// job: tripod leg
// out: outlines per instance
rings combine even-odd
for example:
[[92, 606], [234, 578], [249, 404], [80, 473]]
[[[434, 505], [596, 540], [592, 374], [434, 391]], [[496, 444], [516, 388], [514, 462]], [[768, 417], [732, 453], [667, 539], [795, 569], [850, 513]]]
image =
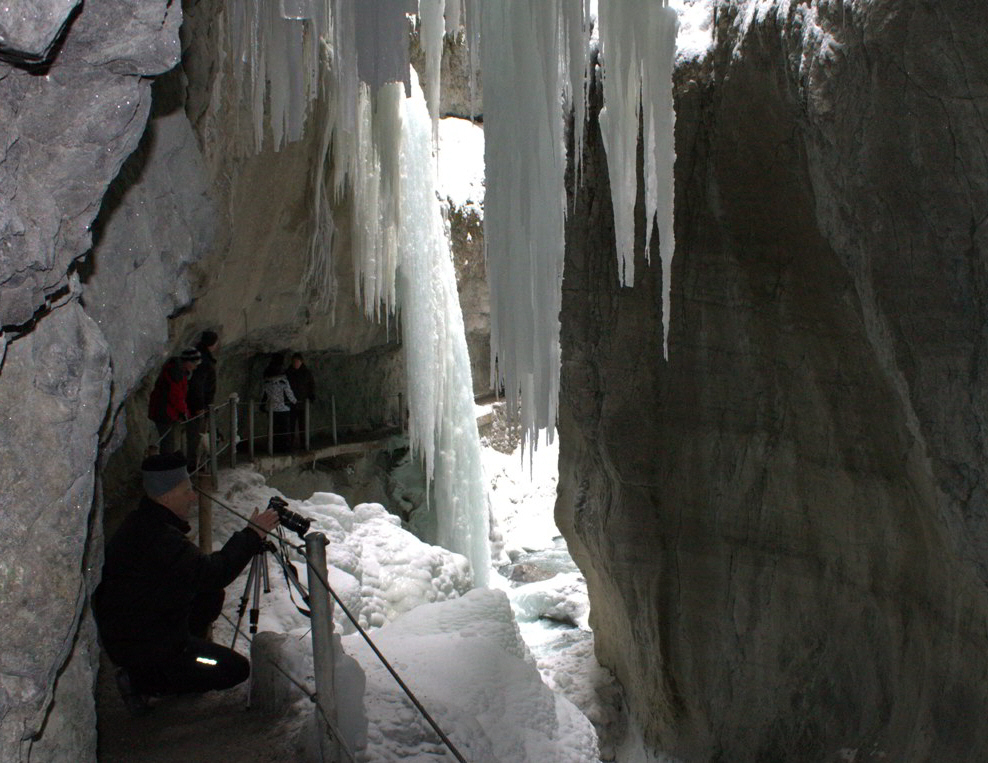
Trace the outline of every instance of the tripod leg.
[[263, 556], [262, 570], [263, 574], [263, 589], [264, 593], [271, 593], [269, 571], [269, 567], [266, 553]]
[[257, 629], [260, 603], [262, 578], [261, 570], [266, 568], [266, 553], [262, 551], [260, 555], [255, 555], [253, 562], [252, 572], [253, 578], [253, 605], [250, 611], [250, 634], [257, 634]]
[[230, 648], [234, 649], [240, 631], [240, 627], [244, 615], [246, 611], [253, 580], [256, 576], [256, 567], [257, 557], [255, 556], [252, 561], [238, 609], [238, 615], [232, 639]]

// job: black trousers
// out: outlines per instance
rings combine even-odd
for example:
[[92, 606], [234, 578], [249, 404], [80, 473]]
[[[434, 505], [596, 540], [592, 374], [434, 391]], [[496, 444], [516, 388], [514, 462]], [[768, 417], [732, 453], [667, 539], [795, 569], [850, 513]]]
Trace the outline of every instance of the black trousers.
[[156, 430], [160, 439], [157, 445], [159, 453], [166, 454], [175, 452], [175, 434], [177, 427], [177, 422], [159, 421], [154, 421]]
[[247, 679], [250, 672], [249, 660], [230, 649], [207, 641], [204, 636], [209, 626], [219, 616], [224, 598], [223, 590], [200, 593], [195, 598], [189, 620], [189, 629], [192, 637], [180, 653], [153, 664], [143, 664], [126, 668], [135, 691], [144, 694], [162, 695], [167, 694], [198, 693], [231, 688]]
[[297, 430], [300, 436], [298, 448], [304, 448], [306, 431], [305, 422], [305, 402], [300, 402], [291, 406], [289, 428], [291, 440], [294, 447], [295, 435]]

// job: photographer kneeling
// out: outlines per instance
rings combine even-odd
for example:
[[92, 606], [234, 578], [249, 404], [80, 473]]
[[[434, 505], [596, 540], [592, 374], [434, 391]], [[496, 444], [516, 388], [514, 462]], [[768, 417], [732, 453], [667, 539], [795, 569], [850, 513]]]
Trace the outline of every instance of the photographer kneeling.
[[220, 550], [207, 555], [185, 537], [191, 529], [187, 521], [198, 501], [181, 453], [153, 455], [141, 464], [145, 495], [137, 509], [129, 514], [107, 545], [102, 579], [93, 596], [93, 610], [103, 647], [117, 667], [117, 683], [129, 710], [136, 715], [147, 709], [147, 695], [198, 692], [230, 688], [247, 679], [250, 670], [247, 658], [205, 639], [209, 628], [221, 612], [225, 589], [261, 549], [263, 534], [278, 525], [278, 514], [271, 509], [251, 515], [252, 525], [234, 534]]

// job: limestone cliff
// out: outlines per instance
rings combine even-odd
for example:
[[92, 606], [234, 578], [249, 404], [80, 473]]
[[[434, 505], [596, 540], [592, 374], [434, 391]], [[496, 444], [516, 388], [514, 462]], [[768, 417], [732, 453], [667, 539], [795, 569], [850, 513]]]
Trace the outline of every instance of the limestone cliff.
[[[60, 0], [5, 3], [0, 10], [0, 499], [0, 735], [0, 760], [85, 760], [95, 756], [95, 724], [92, 691], [96, 636], [84, 605], [100, 564], [101, 535], [95, 475], [99, 434], [111, 395], [110, 350], [105, 335], [80, 302], [79, 257], [90, 248], [90, 229], [107, 186], [140, 140], [150, 108], [150, 78], [178, 62], [180, 7], [166, 0], [107, 0], [84, 4]], [[125, 252], [115, 251], [103, 264], [108, 269], [128, 267]]]
[[986, 248], [988, 241], [988, 39], [975, 0], [897, 2], [747, 2], [720, 5], [715, 47], [705, 59], [677, 67], [676, 252], [668, 361], [662, 356], [661, 277], [656, 258], [645, 268], [641, 221], [635, 289], [618, 289], [606, 164], [594, 121], [568, 227], [562, 320], [559, 523], [588, 579], [599, 658], [617, 671], [649, 744], [691, 761], [982, 760], [988, 755], [988, 657], [985, 532]]

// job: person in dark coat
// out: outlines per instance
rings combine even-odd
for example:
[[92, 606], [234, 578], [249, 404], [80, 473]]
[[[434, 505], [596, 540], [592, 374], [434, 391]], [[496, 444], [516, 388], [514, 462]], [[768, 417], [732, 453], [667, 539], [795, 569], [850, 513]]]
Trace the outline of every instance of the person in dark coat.
[[191, 374], [188, 382], [187, 397], [187, 408], [192, 419], [186, 428], [186, 453], [188, 457], [188, 468], [191, 474], [196, 471], [202, 432], [205, 431], [205, 419], [203, 415], [214, 402], [216, 390], [216, 362], [214, 354], [220, 342], [217, 333], [212, 331], [204, 331], [195, 349], [200, 353], [201, 361]]
[[101, 582], [93, 594], [93, 608], [101, 643], [117, 669], [117, 682], [129, 710], [136, 715], [147, 710], [147, 696], [226, 689], [247, 679], [250, 667], [246, 659], [232, 650], [206, 641], [207, 630], [220, 613], [226, 588], [262, 548], [262, 537], [279, 523], [276, 511], [253, 512], [250, 526], [234, 534], [220, 550], [206, 555], [185, 536], [191, 530], [187, 521], [198, 501], [181, 453], [151, 455], [141, 464], [145, 494], [136, 510], [130, 513], [107, 545]]
[[302, 355], [297, 352], [292, 355], [292, 362], [285, 374], [296, 400], [291, 406], [289, 426], [290, 435], [293, 441], [297, 430], [300, 436], [300, 442], [304, 445], [306, 437], [305, 401], [315, 402], [315, 387], [314, 378], [311, 371], [304, 363]]
[[188, 379], [200, 360], [200, 354], [197, 349], [190, 348], [166, 362], [156, 381], [149, 398], [148, 417], [155, 425], [159, 436], [157, 444], [158, 451], [163, 454], [175, 452], [175, 432], [177, 424], [188, 419], [190, 414], [187, 403]]

